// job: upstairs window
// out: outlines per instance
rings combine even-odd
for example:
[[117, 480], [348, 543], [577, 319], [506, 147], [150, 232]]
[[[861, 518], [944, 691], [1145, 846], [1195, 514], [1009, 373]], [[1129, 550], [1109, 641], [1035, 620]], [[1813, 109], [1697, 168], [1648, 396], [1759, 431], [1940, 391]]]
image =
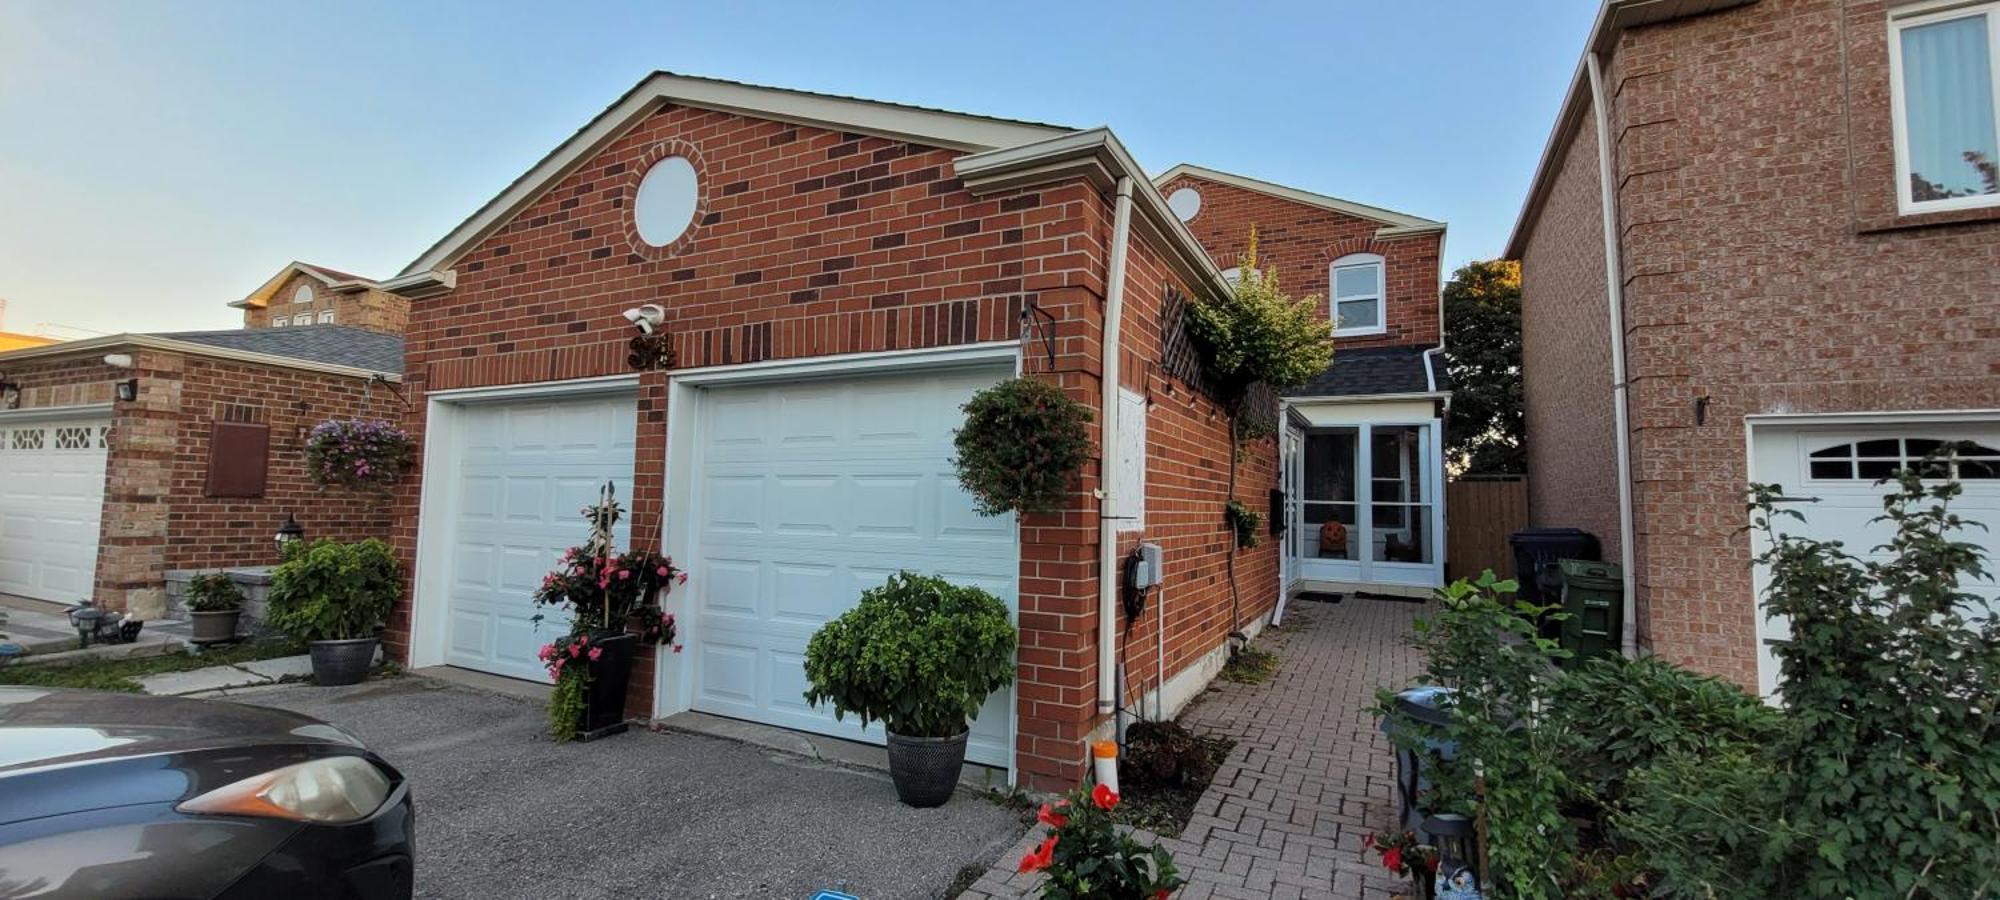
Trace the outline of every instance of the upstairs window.
[[300, 313], [292, 317], [291, 325], [296, 326], [303, 326], [311, 324], [313, 317], [311, 313]]
[[294, 303], [302, 304], [314, 302], [314, 294], [310, 285], [304, 284], [300, 284], [294, 293], [292, 298]]
[[288, 317], [283, 315], [278, 315], [271, 318], [270, 323], [270, 327], [275, 328], [280, 328], [285, 327], [288, 323]]
[[1891, 87], [1900, 208], [1905, 214], [2000, 206], [2000, 66], [2000, 3], [1988, 2], [1939, 8], [1934, 4], [1890, 18]]
[[1336, 336], [1384, 334], [1384, 298], [1386, 294], [1383, 257], [1375, 254], [1353, 254], [1334, 261], [1331, 268], [1330, 315], [1334, 323]]
[[335, 323], [335, 312], [332, 310], [325, 310], [318, 313], [317, 320], [318, 324], [326, 325]]

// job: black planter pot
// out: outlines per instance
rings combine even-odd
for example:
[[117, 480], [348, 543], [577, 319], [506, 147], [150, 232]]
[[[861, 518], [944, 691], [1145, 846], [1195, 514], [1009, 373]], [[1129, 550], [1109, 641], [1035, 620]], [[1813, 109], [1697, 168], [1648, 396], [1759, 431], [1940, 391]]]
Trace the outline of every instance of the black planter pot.
[[956, 788], [965, 757], [968, 731], [949, 738], [908, 737], [889, 732], [887, 736], [887, 748], [892, 778], [900, 801], [912, 807], [927, 808], [941, 806], [949, 800]]
[[601, 637], [593, 637], [590, 646], [603, 651], [599, 658], [589, 662], [589, 679], [584, 689], [583, 721], [580, 725], [576, 740], [589, 741], [621, 733], [627, 730], [625, 702], [629, 678], [638, 645], [638, 636], [630, 634]]
[[352, 685], [365, 680], [372, 665], [378, 642], [376, 637], [358, 639], [313, 641], [308, 646], [315, 682], [322, 686]]

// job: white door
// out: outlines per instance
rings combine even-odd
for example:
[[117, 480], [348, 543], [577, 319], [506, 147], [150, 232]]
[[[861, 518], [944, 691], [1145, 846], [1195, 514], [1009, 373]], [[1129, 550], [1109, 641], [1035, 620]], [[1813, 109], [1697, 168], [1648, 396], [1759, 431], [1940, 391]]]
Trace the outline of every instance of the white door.
[[[579, 510], [596, 502], [601, 485], [610, 480], [630, 518], [637, 402], [629, 393], [578, 399], [522, 401], [469, 405], [458, 415], [457, 486], [449, 543], [447, 664], [508, 676], [547, 681], [546, 671], [536, 657], [539, 647], [567, 631], [568, 620], [532, 604], [532, 594], [566, 549], [584, 543], [589, 529]], [[617, 548], [629, 546], [628, 523], [622, 521], [615, 534]], [[532, 620], [539, 611], [550, 618], [538, 624]]]
[[11, 424], [0, 418], [0, 592], [71, 604], [92, 597], [106, 470], [109, 418], [100, 416], [44, 420]]
[[[1785, 495], [1783, 507], [1803, 514], [1804, 522], [1781, 515], [1775, 523], [1780, 533], [1843, 542], [1845, 551], [1863, 559], [1885, 559], [1889, 555], [1876, 550], [1893, 536], [1892, 524], [1872, 521], [1883, 514], [1882, 498], [1893, 486], [1875, 484], [1899, 467], [1914, 465], [1943, 441], [1972, 442], [1954, 469], [1965, 491], [1951, 506], [1963, 519], [1984, 524], [1991, 530], [1967, 528], [1956, 539], [1985, 545], [1989, 568], [2000, 568], [2000, 423], [1928, 423], [1869, 426], [1755, 426], [1751, 448], [1753, 481], [1782, 485]], [[1780, 670], [1772, 646], [1789, 638], [1788, 622], [1762, 616], [1761, 606], [1766, 580], [1761, 568], [1754, 579], [1760, 611], [1758, 617], [1760, 687], [1765, 696], [1775, 693]], [[1988, 599], [1989, 610], [2000, 609], [2000, 584], [1990, 578], [1963, 587]]]
[[[990, 368], [707, 389], [701, 401], [696, 474], [694, 562], [690, 584], [696, 614], [689, 647], [695, 710], [869, 742], [883, 741], [880, 723], [864, 731], [852, 717], [842, 722], [804, 702], [803, 652], [818, 627], [852, 607], [863, 592], [902, 568], [981, 587], [1015, 607], [1018, 554], [1013, 516], [982, 517], [959, 485], [951, 462], [953, 433], [962, 421], [961, 406], [972, 394], [1010, 374]], [[989, 697], [972, 730], [967, 756], [978, 762], [1005, 767], [1011, 758], [1011, 691]]]

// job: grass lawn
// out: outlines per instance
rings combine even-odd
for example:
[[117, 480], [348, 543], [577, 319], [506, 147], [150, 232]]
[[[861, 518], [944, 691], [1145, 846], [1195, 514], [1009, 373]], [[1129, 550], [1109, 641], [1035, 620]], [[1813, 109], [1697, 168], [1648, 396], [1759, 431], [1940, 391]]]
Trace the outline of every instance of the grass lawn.
[[160, 673], [174, 672], [295, 655], [305, 652], [304, 644], [288, 640], [246, 641], [195, 655], [184, 652], [137, 658], [86, 661], [66, 664], [12, 665], [0, 668], [0, 684], [89, 689], [137, 693], [140, 689], [137, 678]]

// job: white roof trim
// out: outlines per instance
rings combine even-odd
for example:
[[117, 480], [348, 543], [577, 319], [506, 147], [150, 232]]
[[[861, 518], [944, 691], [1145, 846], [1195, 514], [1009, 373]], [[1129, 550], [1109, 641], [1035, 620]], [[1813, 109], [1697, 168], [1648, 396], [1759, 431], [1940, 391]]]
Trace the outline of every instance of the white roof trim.
[[261, 308], [268, 306], [271, 296], [288, 280], [295, 274], [304, 274], [337, 291], [350, 292], [379, 287], [378, 283], [362, 279], [337, 280], [316, 267], [299, 261], [292, 261], [271, 278], [243, 299], [231, 302], [227, 305], [236, 308]]
[[124, 348], [155, 350], [365, 379], [379, 376], [389, 382], [401, 382], [401, 373], [381, 372], [366, 368], [319, 362], [292, 357], [254, 352], [144, 334], [117, 334], [107, 336], [0, 352], [0, 367], [13, 362], [80, 353], [95, 353]]
[[1069, 132], [1060, 127], [885, 102], [656, 72], [635, 86], [400, 272], [399, 276], [445, 268], [646, 116], [670, 103], [841, 131], [851, 131], [949, 149], [975, 152], [1033, 142]]
[[1412, 234], [1437, 232], [1445, 229], [1446, 223], [1298, 189], [1270, 182], [1190, 164], [1183, 163], [1175, 166], [1153, 179], [1155, 186], [1162, 186], [1182, 174], [1382, 223], [1387, 227], [1377, 230], [1376, 236], [1385, 238]]

